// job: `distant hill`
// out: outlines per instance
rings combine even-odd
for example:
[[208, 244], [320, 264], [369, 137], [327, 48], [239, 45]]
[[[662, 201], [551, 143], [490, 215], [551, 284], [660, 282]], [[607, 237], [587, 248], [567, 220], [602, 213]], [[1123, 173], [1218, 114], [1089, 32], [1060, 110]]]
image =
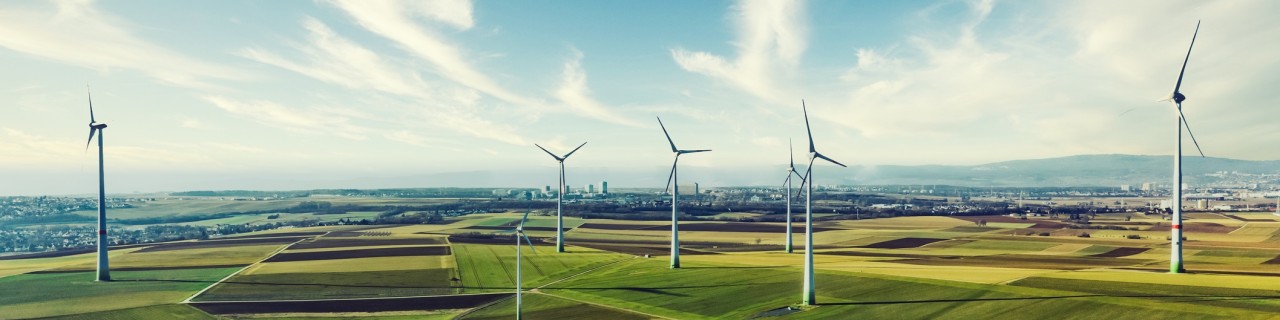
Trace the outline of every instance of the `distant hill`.
[[[852, 174], [843, 177], [842, 183], [857, 184], [938, 184], [980, 186], [1112, 186], [1123, 184], [1139, 185], [1144, 182], [1168, 183], [1172, 174], [1172, 158], [1168, 156], [1120, 155], [1078, 155], [1056, 158], [1006, 161], [972, 166], [891, 166], [857, 167], [851, 168]], [[1183, 169], [1185, 182], [1194, 184], [1214, 182], [1217, 178], [1205, 175], [1222, 171], [1255, 174], [1280, 174], [1280, 161], [1255, 161], [1219, 158], [1183, 157]]]

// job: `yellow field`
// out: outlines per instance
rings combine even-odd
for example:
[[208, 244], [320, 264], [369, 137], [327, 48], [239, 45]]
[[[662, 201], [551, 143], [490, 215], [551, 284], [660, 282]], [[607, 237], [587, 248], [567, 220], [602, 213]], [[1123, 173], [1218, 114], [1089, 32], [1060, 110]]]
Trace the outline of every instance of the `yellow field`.
[[[83, 265], [96, 266], [96, 262], [97, 252], [91, 253], [51, 258], [7, 260], [0, 261], [0, 277], [13, 275], [42, 270], [64, 268], [75, 265]], [[131, 252], [139, 250], [141, 248], [130, 248], [130, 249], [108, 250], [109, 261], [113, 262], [121, 256]]]
[[372, 271], [439, 269], [456, 268], [453, 256], [413, 256], [391, 257], [380, 257], [349, 259], [273, 262], [261, 263], [246, 270], [241, 274], [311, 273], [349, 272]]

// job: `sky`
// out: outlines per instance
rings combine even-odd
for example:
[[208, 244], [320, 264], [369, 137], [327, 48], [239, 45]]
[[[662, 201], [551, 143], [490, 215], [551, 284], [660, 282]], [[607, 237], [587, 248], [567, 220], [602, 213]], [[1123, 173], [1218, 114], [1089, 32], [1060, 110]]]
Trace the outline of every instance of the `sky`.
[[[1280, 76], [1280, 1], [591, 1], [136, 1], [4, 2], [0, 12], [0, 195], [87, 194], [96, 191], [96, 148], [85, 150], [89, 86], [97, 119], [109, 125], [104, 134], [109, 189], [119, 192], [237, 189], [446, 186], [554, 184], [556, 163], [533, 144], [564, 154], [585, 140], [589, 144], [567, 161], [571, 180], [616, 179], [610, 186], [661, 187], [673, 157], [654, 117], [661, 117], [678, 148], [715, 150], [681, 158], [681, 176], [693, 179], [721, 168], [781, 168], [791, 140], [802, 163], [807, 142], [800, 105], [806, 104], [818, 149], [825, 155], [854, 166], [943, 164], [961, 165], [1084, 154], [1173, 154], [1176, 114], [1171, 104], [1155, 102], [1171, 92], [1198, 20], [1202, 22], [1183, 85], [1185, 115], [1206, 155], [1249, 160], [1280, 160], [1275, 86]], [[502, 180], [506, 173], [531, 174], [536, 181]], [[468, 181], [465, 172], [488, 172], [484, 182]]]

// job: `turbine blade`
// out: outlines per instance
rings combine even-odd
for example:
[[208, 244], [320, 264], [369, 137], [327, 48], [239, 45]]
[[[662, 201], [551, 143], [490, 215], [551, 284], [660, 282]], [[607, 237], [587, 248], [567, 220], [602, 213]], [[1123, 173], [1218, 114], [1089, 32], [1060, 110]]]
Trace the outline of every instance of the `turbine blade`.
[[811, 175], [814, 159], [811, 158], [810, 162], [805, 174], [801, 177], [802, 179], [799, 186], [799, 190], [797, 190], [795, 197], [799, 197], [800, 195], [805, 189], [804, 187], [806, 183], [809, 183], [809, 178]]
[[91, 92], [88, 85], [86, 83], [86, 90], [88, 95], [88, 99], [90, 112], [91, 120], [91, 124], [96, 122], [94, 115], [92, 103]]
[[808, 137], [809, 143], [809, 152], [815, 152], [815, 148], [807, 115], [807, 106], [802, 98], [802, 111], [804, 112], [804, 116], [806, 131]]
[[548, 154], [557, 160], [562, 160], [562, 158], [552, 153], [546, 149], [535, 143], [535, 147], [536, 146], [540, 149]]
[[668, 140], [672, 150], [672, 152], [678, 152], [678, 150], [674, 144], [668, 133], [660, 119], [660, 117], [656, 117], [667, 139]]
[[563, 157], [563, 159], [566, 159], [579, 149], [584, 146], [588, 142], [584, 142], [583, 144], [574, 149]]
[[86, 144], [86, 151], [88, 150], [93, 140], [94, 134], [96, 133], [97, 129], [91, 128], [90, 133], [90, 135]]
[[519, 236], [522, 236], [526, 241], [530, 249], [534, 254], [535, 255], [537, 255], [537, 252], [533, 245], [531, 241], [524, 232], [519, 232]]
[[791, 138], [789, 138], [789, 151], [790, 165], [794, 172], [794, 164], [795, 166], [794, 159], [794, 151], [793, 144]]
[[673, 161], [673, 165], [671, 170], [669, 174], [669, 178], [666, 187], [666, 189], [664, 189], [664, 192], [670, 191], [672, 182], [676, 168], [676, 164], [678, 163], [678, 154], [675, 161]]
[[702, 149], [700, 150], [678, 150], [677, 153], [684, 154], [692, 153], [696, 153], [712, 151], [713, 150], [707, 149]]
[[1200, 21], [1198, 21], [1193, 37], [1186, 56], [1184, 59], [1184, 63], [1181, 70], [1176, 84], [1174, 89], [1174, 93], [1179, 92], [1182, 81], [1192, 48], [1193, 48], [1195, 39], [1198, 34], [1198, 29], [1200, 25]]
[[526, 222], [527, 222], [527, 218], [530, 212], [531, 211], [527, 210], [522, 219], [518, 227], [517, 228], [518, 231], [523, 232], [523, 228]]
[[827, 161], [840, 166], [843, 167], [847, 167], [847, 166], [834, 160], [819, 153], [815, 152], [814, 154], [816, 158], [820, 158]]
[[1178, 109], [1179, 114], [1179, 118], [1181, 119], [1183, 123], [1186, 127], [1188, 133], [1192, 139], [1195, 146], [1202, 157], [1206, 157], [1205, 156], [1192, 132], [1191, 128], [1187, 122], [1186, 117], [1182, 113], [1180, 106]]

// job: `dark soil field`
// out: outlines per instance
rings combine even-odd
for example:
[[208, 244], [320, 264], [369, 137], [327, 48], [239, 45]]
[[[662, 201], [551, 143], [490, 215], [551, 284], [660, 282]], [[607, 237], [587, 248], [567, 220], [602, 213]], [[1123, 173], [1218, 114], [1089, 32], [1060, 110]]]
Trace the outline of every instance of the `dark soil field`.
[[1261, 264], [1280, 264], [1280, 256], [1278, 256], [1274, 258], [1264, 262]]
[[[217, 268], [242, 267], [246, 265], [200, 265], [196, 266], [177, 266], [155, 267], [114, 267], [110, 268], [110, 271], [145, 271], [168, 270], [194, 269]], [[93, 269], [52, 269], [50, 270], [43, 270], [31, 272], [29, 274], [43, 274], [84, 272]]]
[[339, 232], [331, 232], [323, 237], [330, 238], [360, 237], [376, 237], [389, 236], [391, 232], [362, 232], [344, 231]]
[[[730, 222], [728, 223], [682, 223], [679, 227], [679, 231], [702, 231], [725, 232], [775, 233], [785, 233], [786, 229], [784, 225], [776, 224], [751, 223], [743, 222]], [[580, 226], [580, 228], [588, 228], [606, 230], [670, 230], [672, 225], [608, 224], [600, 224], [588, 223]], [[793, 224], [792, 233], [802, 233], [805, 231], [802, 223]], [[835, 230], [843, 230], [838, 228], [820, 227], [814, 226], [814, 233], [819, 232]]]
[[450, 255], [450, 248], [447, 246], [421, 246], [416, 247], [377, 248], [371, 249], [329, 251], [309, 252], [302, 252], [290, 253], [288, 252], [277, 254], [264, 262], [309, 261], [314, 260], [347, 259], [357, 258], [380, 257], [407, 256], [425, 256]]
[[949, 239], [925, 238], [914, 238], [908, 237], [880, 242], [863, 246], [863, 248], [893, 249], [916, 248], [936, 242], [943, 241]]
[[411, 245], [429, 245], [444, 244], [444, 242], [437, 238], [387, 239], [330, 239], [322, 238], [314, 241], [305, 241], [294, 245], [289, 249], [307, 249], [328, 248], [349, 247], [372, 246]]
[[305, 237], [303, 236], [295, 236], [291, 237], [271, 238], [246, 238], [222, 240], [205, 240], [190, 242], [176, 242], [156, 245], [136, 251], [137, 252], [150, 252], [204, 248], [244, 246], [271, 244], [284, 244], [293, 243]]
[[457, 295], [397, 298], [354, 299], [346, 300], [279, 301], [243, 302], [194, 302], [190, 305], [211, 314], [256, 314], [279, 313], [334, 313], [439, 310], [471, 308], [512, 296], [512, 293], [493, 293], [491, 294]]
[[[1199, 222], [1190, 222], [1184, 223], [1183, 228], [1184, 232], [1209, 233], [1223, 233], [1221, 234], [1229, 233], [1239, 228], [1237, 227], [1225, 226], [1217, 223]], [[1144, 229], [1147, 231], [1170, 231], [1172, 225], [1168, 223], [1164, 223]]]
[[[488, 244], [496, 244], [509, 245], [514, 244], [514, 239], [508, 238], [484, 238], [462, 237], [452, 235], [447, 238], [450, 243]], [[544, 242], [539, 238], [530, 237], [532, 244], [536, 246], [553, 246], [555, 242]]]
[[1130, 256], [1148, 251], [1151, 248], [1127, 247], [1120, 247], [1107, 252], [1098, 254], [1090, 255], [1090, 257], [1107, 258], [1113, 258]]
[[76, 249], [53, 251], [33, 253], [13, 255], [0, 256], [0, 260], [15, 260], [26, 259], [45, 258], [60, 257], [80, 254], [96, 252], [97, 248], [84, 248], [80, 249]]
[[1117, 267], [1135, 265], [1141, 263], [1148, 262], [1147, 260], [1085, 257], [1068, 257], [1056, 256], [1007, 254], [1003, 255], [958, 257], [931, 257], [927, 258], [898, 260], [893, 262], [922, 265], [947, 266], [1003, 267], [1012, 268], [1066, 270], [1077, 270], [1101, 267]]
[[1226, 214], [1221, 215], [1236, 220], [1237, 220], [1249, 222], [1274, 222], [1274, 220], [1268, 219], [1253, 219], [1245, 218], [1234, 215]]
[[1069, 224], [1061, 222], [1041, 219], [1030, 219], [1024, 220], [1006, 216], [967, 216], [963, 217], [957, 217], [957, 218], [968, 221], [975, 222], [979, 220], [984, 220], [988, 222], [1015, 223], [1034, 223], [1034, 225], [1029, 228], [1045, 228], [1054, 229], [1067, 227]]
[[[648, 254], [652, 257], [665, 256], [670, 255], [670, 246], [631, 245], [622, 244], [600, 243], [590, 243], [574, 242], [573, 245], [601, 250], [640, 256]], [[679, 249], [681, 255], [697, 255], [718, 254], [714, 252], [707, 252], [688, 249], [683, 247]]]
[[294, 237], [313, 236], [317, 236], [325, 234], [325, 232], [287, 232], [283, 233], [258, 234], [252, 235], [235, 236], [235, 235], [223, 237], [216, 238], [211, 240], [232, 239], [266, 238], [285, 237]]
[[[470, 226], [460, 229], [475, 230], [490, 230], [501, 231], [512, 230], [515, 228], [512, 226]], [[556, 227], [537, 227], [529, 226], [524, 229], [530, 231], [556, 231]], [[566, 231], [572, 230], [574, 228], [567, 227], [563, 229]]]

